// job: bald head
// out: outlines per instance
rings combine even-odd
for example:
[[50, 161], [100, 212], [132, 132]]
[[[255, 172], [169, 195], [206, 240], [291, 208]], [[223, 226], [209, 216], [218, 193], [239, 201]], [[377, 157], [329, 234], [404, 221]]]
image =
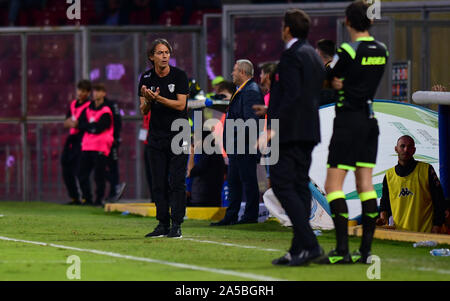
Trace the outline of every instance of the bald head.
[[400, 137], [397, 141], [397, 145], [395, 146], [395, 150], [398, 155], [398, 159], [400, 164], [403, 165], [407, 164], [410, 160], [412, 160], [416, 150], [415, 146], [415, 142], [413, 138], [409, 135], [405, 135]]
[[404, 141], [409, 141], [407, 142], [412, 143], [413, 146], [415, 146], [415, 142], [413, 138], [411, 136], [407, 135], [402, 135], [404, 136], [399, 137], [397, 141], [397, 146], [401, 140]]

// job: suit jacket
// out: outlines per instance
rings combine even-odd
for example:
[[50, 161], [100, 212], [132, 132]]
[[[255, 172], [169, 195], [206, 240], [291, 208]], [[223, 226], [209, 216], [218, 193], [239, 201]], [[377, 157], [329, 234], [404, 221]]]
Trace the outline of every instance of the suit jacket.
[[323, 63], [313, 47], [305, 40], [297, 40], [290, 48], [283, 51], [279, 63], [272, 79], [270, 91], [271, 93], [268, 111], [268, 127], [271, 128], [270, 119], [279, 119], [279, 130], [278, 132], [280, 144], [285, 143], [302, 141], [320, 143], [320, 128], [318, 108], [320, 101], [320, 95], [325, 75], [325, 70]]
[[[250, 119], [254, 119], [258, 127], [258, 135], [260, 130], [259, 127], [259, 119], [263, 118], [256, 115], [252, 107], [252, 106], [256, 104], [260, 104], [264, 105], [264, 98], [262, 93], [257, 83], [251, 78], [244, 87], [240, 91], [235, 94], [230, 103], [228, 109], [227, 116], [225, 120], [224, 128], [223, 133], [223, 146], [227, 152], [226, 145], [227, 133], [226, 128], [228, 120], [233, 120], [242, 119], [244, 122]], [[234, 130], [234, 134], [232, 136], [234, 140], [234, 154], [238, 153], [237, 152], [237, 132], [242, 129], [237, 129], [235, 126]], [[245, 137], [245, 149], [247, 154], [249, 148], [249, 132], [246, 128]]]

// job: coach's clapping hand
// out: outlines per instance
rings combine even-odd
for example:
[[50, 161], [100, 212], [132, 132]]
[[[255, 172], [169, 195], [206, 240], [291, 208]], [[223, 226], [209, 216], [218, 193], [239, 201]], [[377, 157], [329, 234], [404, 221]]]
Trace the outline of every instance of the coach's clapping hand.
[[150, 91], [152, 90], [148, 89], [147, 88], [144, 84], [141, 89], [141, 93], [142, 95], [147, 101], [148, 102], [152, 100], [153, 100], [149, 92]]
[[141, 88], [141, 93], [143, 97], [146, 97], [146, 90], [147, 88], [144, 84]]
[[158, 97], [160, 93], [160, 91], [159, 87], [157, 87], [155, 92], [149, 89], [146, 90], [146, 91], [148, 94], [151, 100], [158, 101]]

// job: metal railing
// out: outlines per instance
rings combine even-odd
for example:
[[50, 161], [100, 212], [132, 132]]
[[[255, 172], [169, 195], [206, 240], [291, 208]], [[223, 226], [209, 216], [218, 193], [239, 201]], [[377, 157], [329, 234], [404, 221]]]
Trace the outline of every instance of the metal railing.
[[[63, 27], [18, 27], [0, 28], [0, 39], [4, 37], [18, 37], [15, 41], [20, 52], [12, 54], [15, 58], [20, 57], [20, 72], [12, 84], [3, 83], [13, 90], [13, 101], [5, 105], [5, 111], [20, 104], [20, 114], [0, 115], [0, 126], [7, 126], [0, 136], [0, 162], [4, 163], [5, 168], [0, 171], [0, 179], [4, 180], [0, 185], [0, 200], [57, 200], [65, 197], [65, 190], [61, 181], [60, 156], [67, 133], [61, 126], [70, 100], [74, 98], [76, 82], [84, 78], [91, 78], [94, 82], [102, 80], [91, 73], [94, 68], [105, 68], [109, 59], [114, 63], [119, 63], [126, 74], [121, 78], [113, 74], [116, 78], [110, 80], [106, 73], [103, 78], [112, 99], [118, 100], [123, 109], [123, 120], [125, 125], [129, 125], [130, 130], [121, 134], [126, 142], [121, 147], [121, 157], [122, 177], [131, 179], [133, 183], [128, 189], [128, 198], [142, 198], [148, 196], [143, 173], [142, 143], [137, 139], [141, 120], [139, 113], [137, 91], [139, 76], [148, 66], [146, 55], [146, 46], [156, 37], [168, 37], [172, 44], [182, 43], [181, 47], [189, 47], [189, 49], [179, 49], [173, 54], [179, 66], [205, 86], [206, 81], [203, 44], [205, 40], [200, 26], [132, 26], [122, 27], [100, 26], [67, 26]], [[53, 63], [74, 73], [64, 79], [57, 78], [58, 75], [65, 75], [64, 71], [50, 73], [53, 77], [50, 84], [44, 80], [38, 83], [31, 79], [35, 70], [29, 63], [34, 60], [39, 62], [39, 58], [35, 58], [37, 49], [45, 54], [45, 50], [54, 51], [49, 45], [55, 48], [62, 47], [70, 53], [69, 58], [62, 56], [45, 58], [49, 63], [48, 68], [53, 70], [57, 69]], [[12, 127], [21, 140], [9, 140], [7, 130]], [[9, 58], [0, 56], [0, 69], [9, 63]], [[51, 130], [53, 142], [42, 142], [49, 131]], [[119, 42], [112, 45], [102, 40], [113, 40], [118, 37]], [[51, 167], [52, 177], [44, 173]], [[103, 51], [109, 46], [113, 54]], [[52, 102], [46, 102], [46, 98], [57, 100]], [[60, 127], [58, 132], [53, 129]], [[65, 89], [71, 89], [70, 94]], [[46, 192], [53, 191], [53, 195]], [[57, 90], [52, 92], [51, 87]]]
[[[55, 199], [61, 197], [65, 191], [59, 179], [47, 184], [46, 178], [40, 178], [50, 166], [58, 166], [54, 160], [58, 159], [67, 133], [62, 130], [62, 123], [69, 99], [69, 95], [74, 96], [76, 82], [83, 78], [92, 78], [96, 81], [105, 81], [110, 95], [122, 105], [124, 122], [127, 128], [123, 133], [122, 166], [125, 176], [136, 183], [125, 197], [140, 198], [146, 196], [142, 159], [142, 144], [137, 140], [140, 121], [138, 110], [137, 86], [140, 75], [148, 64], [144, 49], [153, 38], [163, 36], [179, 46], [173, 54], [178, 64], [192, 77], [196, 78], [201, 87], [208, 87], [208, 77], [206, 67], [208, 33], [214, 30], [205, 26], [133, 26], [121, 27], [99, 26], [35, 27], [20, 27], [0, 28], [0, 39], [13, 36], [14, 40], [0, 44], [7, 53], [9, 47], [15, 46], [15, 52], [9, 54], [17, 64], [13, 84], [0, 80], [0, 105], [0, 148], [0, 164], [4, 164], [0, 172], [0, 199], [32, 200], [37, 199], [51, 200], [53, 197], [45, 192], [47, 188], [56, 185]], [[285, 9], [293, 7], [303, 9], [314, 18], [313, 30], [319, 26], [320, 34], [337, 39], [336, 21], [344, 16], [345, 9], [350, 2], [327, 3], [317, 3], [250, 5], [224, 5], [222, 10], [220, 47], [221, 75], [229, 79], [236, 55], [247, 55], [256, 66], [263, 60], [278, 60], [283, 46], [279, 36], [281, 22]], [[412, 61], [413, 89], [427, 90], [438, 80], [445, 84], [449, 83], [448, 74], [437, 76], [430, 71], [443, 67], [448, 61], [446, 52], [435, 54], [436, 47], [448, 48], [450, 41], [442, 34], [440, 45], [436, 45], [430, 34], [441, 28], [445, 30], [450, 28], [450, 20], [432, 20], [433, 14], [450, 12], [450, 1], [385, 2], [381, 1], [381, 16], [390, 19], [391, 32], [389, 45], [393, 48], [392, 59]], [[66, 38], [66, 56], [57, 58], [46, 55], [48, 84], [33, 72], [37, 58], [34, 52], [45, 51], [58, 53], [59, 49], [45, 48], [50, 42], [55, 47], [59, 36]], [[244, 46], [235, 44], [239, 35], [252, 30]], [[398, 13], [405, 15], [419, 16], [419, 20], [397, 20]], [[0, 48], [0, 68], [11, 60], [1, 55], [5, 52]], [[110, 67], [114, 79], [110, 80], [105, 70]], [[11, 106], [15, 108], [14, 114], [4, 115]], [[68, 64], [67, 72], [54, 72], [59, 68], [64, 68]], [[53, 139], [49, 142], [45, 140], [48, 134]], [[221, 16], [211, 15], [204, 18], [217, 18]], [[0, 79], [7, 73], [0, 72]], [[66, 91], [62, 98], [59, 91]], [[51, 170], [57, 176], [60, 171]], [[267, 40], [264, 48], [262, 38]], [[112, 67], [107, 65], [110, 61], [114, 63]], [[117, 64], [121, 65], [118, 70], [114, 69]], [[417, 37], [417, 29], [420, 36], [420, 43]], [[319, 35], [313, 32], [314, 37]]]

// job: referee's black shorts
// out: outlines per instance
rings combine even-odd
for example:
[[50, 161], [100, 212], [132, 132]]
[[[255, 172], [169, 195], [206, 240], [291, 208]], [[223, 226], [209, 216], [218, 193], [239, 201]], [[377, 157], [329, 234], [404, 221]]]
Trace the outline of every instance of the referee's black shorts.
[[370, 119], [363, 114], [351, 112], [341, 112], [334, 118], [333, 133], [329, 147], [328, 163], [327, 167], [354, 171], [358, 167], [367, 167], [371, 168], [375, 167], [378, 145], [379, 128], [376, 118]]

